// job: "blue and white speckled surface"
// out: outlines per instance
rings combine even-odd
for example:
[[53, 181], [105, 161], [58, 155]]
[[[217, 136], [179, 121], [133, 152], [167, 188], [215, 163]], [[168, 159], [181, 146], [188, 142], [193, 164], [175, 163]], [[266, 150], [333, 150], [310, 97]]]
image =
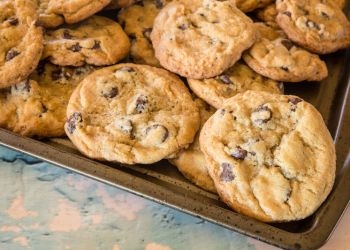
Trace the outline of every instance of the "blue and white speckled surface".
[[[95, 249], [130, 250], [138, 249], [155, 250], [190, 249], [275, 249], [267, 245], [210, 223], [136, 196], [71, 172], [6, 149], [0, 146], [0, 188], [2, 192], [0, 203], [0, 249], [33, 249], [37, 250], [62, 249]], [[350, 249], [350, 212], [348, 211], [333, 236], [323, 249]]]

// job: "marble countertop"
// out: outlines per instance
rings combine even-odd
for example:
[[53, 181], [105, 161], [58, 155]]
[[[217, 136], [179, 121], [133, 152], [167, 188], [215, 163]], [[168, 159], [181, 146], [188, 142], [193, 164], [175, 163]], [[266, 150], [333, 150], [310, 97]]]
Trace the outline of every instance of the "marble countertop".
[[[98, 182], [85, 177], [4, 148], [0, 146], [0, 187], [2, 191], [0, 203], [0, 249], [10, 250], [15, 249], [33, 249], [37, 250], [64, 249], [92, 249], [131, 250], [137, 249], [154, 250], [187, 249], [277, 249], [269, 245], [175, 210]], [[322, 249], [332, 249], [343, 250], [350, 249], [350, 209], [348, 209], [331, 238]]]

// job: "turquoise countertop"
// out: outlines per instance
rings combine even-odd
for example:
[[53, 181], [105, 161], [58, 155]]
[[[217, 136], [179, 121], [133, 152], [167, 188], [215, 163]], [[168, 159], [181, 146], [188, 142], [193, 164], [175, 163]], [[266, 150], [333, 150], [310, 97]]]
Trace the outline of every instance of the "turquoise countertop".
[[[0, 188], [1, 192], [0, 209], [0, 249], [33, 249], [37, 250], [64, 249], [99, 249], [122, 250], [136, 249], [155, 250], [190, 249], [277, 249], [268, 245], [213, 224], [161, 205], [79, 175], [4, 148], [0, 146]], [[350, 249], [350, 210], [347, 210], [331, 239], [322, 249], [333, 249], [342, 250]]]

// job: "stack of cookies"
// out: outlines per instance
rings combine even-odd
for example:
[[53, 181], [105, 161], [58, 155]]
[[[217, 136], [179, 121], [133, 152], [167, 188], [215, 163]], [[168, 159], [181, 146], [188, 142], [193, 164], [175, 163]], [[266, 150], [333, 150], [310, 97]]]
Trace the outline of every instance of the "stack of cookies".
[[[208, 0], [70, 0], [3, 0], [0, 4], [0, 99], [0, 126], [26, 136], [44, 138], [68, 136], [80, 152], [93, 159], [128, 164], [151, 164], [167, 158], [183, 175], [201, 188], [218, 194], [227, 205], [236, 211], [266, 222], [277, 222], [303, 219], [313, 213], [322, 203], [331, 191], [335, 174], [335, 151], [333, 141], [321, 116], [314, 107], [297, 96], [283, 95], [283, 82], [291, 83], [324, 80], [328, 75], [326, 63], [318, 56], [350, 47], [350, 24], [342, 10], [345, 1], [323, 0], [228, 0], [224, 1]], [[102, 16], [105, 12], [94, 14], [106, 8], [112, 19]]]

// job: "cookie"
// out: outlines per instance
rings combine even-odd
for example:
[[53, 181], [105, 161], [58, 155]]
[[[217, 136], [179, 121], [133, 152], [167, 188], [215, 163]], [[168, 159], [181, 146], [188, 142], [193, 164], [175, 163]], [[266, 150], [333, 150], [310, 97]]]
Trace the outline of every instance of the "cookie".
[[256, 34], [252, 21], [229, 1], [224, 1], [204, 0], [202, 1], [178, 1], [169, 3], [163, 8], [155, 19], [151, 37], [156, 57], [160, 62], [163, 67], [184, 77], [195, 79], [200, 79], [213, 77], [218, 75], [231, 66], [241, 57], [241, 53], [252, 45], [256, 38]]
[[256, 9], [265, 7], [270, 4], [274, 2], [276, 0], [236, 0], [236, 5], [241, 11], [246, 12], [250, 12]]
[[[52, 28], [57, 26], [62, 23], [63, 19], [66, 23], [70, 24], [79, 22], [89, 17], [98, 12], [108, 5], [112, 0], [71, 0], [67, 1], [59, 0], [39, 0], [40, 9], [39, 7], [40, 18], [44, 23], [48, 27]], [[60, 24], [58, 20], [62, 20]]]
[[295, 82], [306, 81], [320, 81], [328, 76], [328, 72], [327, 67], [324, 61], [321, 60], [318, 55], [311, 53], [304, 49], [294, 45], [290, 40], [286, 38], [283, 32], [279, 32], [261, 23], [256, 23], [256, 28], [260, 34], [260, 39], [248, 50], [244, 53], [243, 58], [246, 63], [255, 71], [263, 76], [268, 77], [277, 81]]
[[150, 164], [171, 156], [192, 143], [200, 124], [198, 109], [184, 83], [175, 75], [164, 70], [145, 65], [127, 64], [119, 64], [96, 71], [83, 80], [72, 95], [67, 108], [67, 121], [65, 127], [66, 133], [76, 147], [84, 154], [90, 158], [128, 164]]
[[313, 213], [327, 197], [331, 190], [334, 183], [336, 164], [335, 148], [330, 134], [319, 112], [310, 104], [295, 96], [277, 95], [264, 92], [246, 91], [226, 101], [224, 107], [216, 112], [205, 124], [200, 135], [200, 146], [206, 157], [209, 174], [213, 179], [219, 195], [222, 200], [233, 209], [242, 214], [267, 222], [277, 222], [297, 220], [305, 218]]
[[[211, 192], [216, 193], [216, 189], [214, 185], [213, 181], [209, 175], [206, 164], [205, 158], [203, 153], [201, 152], [199, 142], [199, 131], [198, 131], [195, 138], [193, 143], [186, 149], [182, 150], [178, 153], [174, 159], [169, 160], [171, 164], [175, 165], [182, 174], [193, 183], [198, 186], [206, 190]], [[216, 110], [210, 106], [200, 99], [198, 97], [195, 101], [198, 107], [200, 112], [201, 126], [203, 126], [206, 121]]]
[[30, 75], [29, 79], [8, 88], [0, 90], [0, 127], [8, 129], [25, 136], [34, 137], [60, 137], [65, 135], [64, 126], [68, 101], [73, 90], [82, 79], [94, 69], [90, 66], [86, 66], [78, 68], [56, 66], [49, 63], [43, 63]]
[[322, 54], [331, 53], [350, 46], [350, 24], [345, 15], [336, 3], [332, 1], [316, 0], [277, 0], [276, 5], [278, 13], [276, 20], [279, 25], [291, 40], [301, 46], [315, 53]]
[[277, 11], [275, 3], [274, 3], [264, 7], [266, 8], [258, 9], [255, 13], [257, 18], [262, 21], [267, 25], [273, 28], [279, 29], [279, 26], [276, 21]]
[[59, 29], [45, 32], [45, 46], [42, 58], [50, 60], [53, 64], [64, 66], [83, 66], [85, 63], [93, 65], [109, 65], [114, 64], [126, 56], [130, 48], [130, 44], [127, 36], [118, 23], [105, 17], [98, 16], [94, 16], [78, 24], [64, 26]]
[[27, 78], [30, 73], [35, 69], [40, 59], [43, 47], [43, 28], [37, 25], [36, 5], [34, 1], [26, 0], [4, 0], [0, 2], [0, 41], [1, 45], [0, 50], [0, 88], [4, 88], [18, 83]]
[[237, 94], [248, 90], [265, 91], [272, 93], [280, 94], [283, 93], [283, 83], [272, 80], [264, 77], [256, 73], [243, 63], [239, 61], [233, 66], [228, 69], [220, 75], [215, 77], [201, 80], [188, 79], [188, 83], [192, 91], [198, 96], [204, 100], [211, 105], [218, 109], [222, 107], [224, 101], [232, 97]]
[[159, 67], [160, 65], [154, 54], [154, 50], [150, 39], [150, 35], [152, 31], [154, 20], [157, 15], [161, 9], [169, 1], [161, 0], [145, 0], [142, 2], [134, 5], [121, 11], [118, 16], [118, 20], [121, 25], [129, 37], [131, 43], [130, 56], [131, 60], [135, 63], [141, 64], [145, 64]]
[[42, 25], [47, 28], [53, 28], [58, 26], [64, 23], [64, 17], [60, 15], [53, 12], [52, 9], [52, 5], [55, 4], [55, 1], [49, 0], [37, 0], [37, 11], [39, 16], [39, 20]]
[[125, 8], [128, 7], [135, 3], [140, 2], [142, 2], [142, 0], [112, 0], [109, 5], [106, 6], [108, 7], [104, 8], [108, 10], [115, 9]]

